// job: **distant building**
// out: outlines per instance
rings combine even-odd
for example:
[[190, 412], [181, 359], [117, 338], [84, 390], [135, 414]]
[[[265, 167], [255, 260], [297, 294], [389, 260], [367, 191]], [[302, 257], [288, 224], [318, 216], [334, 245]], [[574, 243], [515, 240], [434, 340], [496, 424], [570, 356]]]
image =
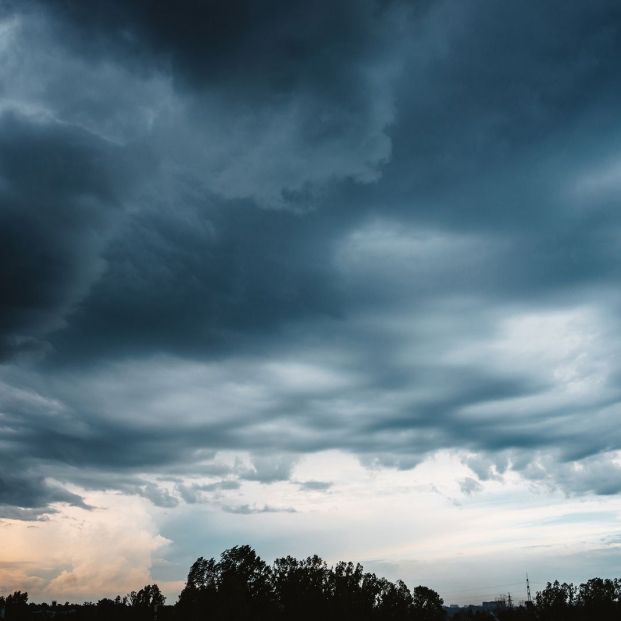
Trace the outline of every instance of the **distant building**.
[[463, 606], [452, 604], [453, 605], [443, 607], [448, 619], [456, 615], [460, 612], [466, 612], [470, 613], [479, 612], [486, 612], [490, 614], [496, 619], [495, 612], [499, 607], [503, 607], [503, 601], [486, 601], [478, 605], [469, 605]]

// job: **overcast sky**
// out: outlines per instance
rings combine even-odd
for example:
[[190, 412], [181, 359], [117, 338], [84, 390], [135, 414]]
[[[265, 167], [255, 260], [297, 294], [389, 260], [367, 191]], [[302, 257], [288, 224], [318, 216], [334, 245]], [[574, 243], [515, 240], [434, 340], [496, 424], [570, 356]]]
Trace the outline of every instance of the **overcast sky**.
[[79, 600], [115, 595], [156, 580], [173, 601], [195, 557], [217, 555], [232, 544], [251, 543], [267, 561], [288, 554], [360, 561], [377, 573], [438, 589], [448, 603], [485, 600], [507, 591], [523, 599], [527, 570], [536, 589], [547, 580], [621, 575], [621, 204], [621, 6], [617, 0], [374, 0], [2, 1], [0, 9], [0, 591], [28, 590], [35, 599]]

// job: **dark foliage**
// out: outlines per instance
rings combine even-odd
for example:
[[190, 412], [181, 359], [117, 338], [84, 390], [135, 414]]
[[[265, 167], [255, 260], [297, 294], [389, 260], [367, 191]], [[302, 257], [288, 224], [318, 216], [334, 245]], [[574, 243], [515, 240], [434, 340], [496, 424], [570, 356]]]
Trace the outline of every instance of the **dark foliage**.
[[28, 593], [18, 591], [0, 599], [0, 615], [7, 621], [29, 621], [37, 619], [65, 619], [75, 621], [107, 620], [148, 621], [283, 621], [287, 620], [306, 621], [317, 619], [332, 621], [439, 621], [448, 617], [454, 621], [611, 621], [621, 619], [621, 580], [594, 578], [578, 586], [555, 581], [536, 594], [535, 602], [513, 607], [511, 599], [458, 609], [446, 609], [438, 593], [426, 586], [417, 586], [411, 591], [403, 581], [392, 582], [368, 572], [359, 564], [340, 562], [330, 568], [318, 555], [299, 560], [290, 556], [277, 559], [270, 567], [249, 545], [231, 547], [222, 553], [219, 560], [198, 558], [190, 568], [186, 583], [175, 606], [166, 606], [164, 597], [156, 584], [148, 585], [123, 597], [76, 604], [28, 604]]
[[176, 606], [179, 618], [191, 620], [209, 618], [215, 621], [311, 620], [311, 619], [376, 621], [383, 620], [396, 621], [407, 620], [434, 621], [444, 618], [443, 601], [436, 592], [425, 587], [417, 587], [413, 594], [402, 581], [394, 583], [365, 571], [360, 564], [341, 562], [330, 568], [317, 555], [300, 560], [289, 556], [277, 559], [272, 566], [267, 565], [250, 546], [237, 546], [222, 553], [220, 560], [199, 558], [191, 567], [186, 584]]
[[452, 617], [452, 621], [469, 620], [485, 621], [489, 620], [508, 621], [618, 621], [621, 617], [621, 579], [609, 579], [593, 578], [578, 586], [571, 583], [548, 582], [545, 588], [536, 594], [535, 601], [522, 606], [509, 606], [503, 601], [492, 611], [482, 611], [473, 606], [471, 610], [463, 610]]

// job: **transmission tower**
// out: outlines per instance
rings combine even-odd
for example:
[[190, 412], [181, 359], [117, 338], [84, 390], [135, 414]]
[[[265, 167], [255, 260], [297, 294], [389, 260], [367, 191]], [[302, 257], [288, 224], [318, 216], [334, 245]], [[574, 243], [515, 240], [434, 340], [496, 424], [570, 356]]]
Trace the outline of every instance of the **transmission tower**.
[[529, 580], [528, 573], [526, 573], [526, 582], [527, 598], [527, 602], [528, 604], [532, 604], [532, 598], [531, 593]]

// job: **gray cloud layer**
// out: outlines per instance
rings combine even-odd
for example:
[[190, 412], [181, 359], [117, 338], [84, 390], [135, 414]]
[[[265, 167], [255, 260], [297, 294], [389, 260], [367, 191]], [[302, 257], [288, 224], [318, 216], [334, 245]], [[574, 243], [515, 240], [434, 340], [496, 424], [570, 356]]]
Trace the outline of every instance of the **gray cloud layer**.
[[[441, 447], [467, 452], [474, 477], [464, 480], [464, 493], [475, 493], [481, 481], [513, 468], [534, 481], [579, 493], [611, 494], [621, 492], [621, 472], [613, 452], [620, 449], [618, 337], [620, 224], [616, 202], [621, 184], [619, 141], [621, 10], [616, 2], [566, 3], [467, 1], [369, 2], [176, 3], [111, 2], [9, 3], [3, 7], [2, 105], [0, 110], [1, 456], [0, 508], [5, 516], [39, 517], [55, 502], [82, 502], [56, 483], [112, 488], [142, 495], [163, 506], [197, 501], [212, 490], [180, 483], [173, 494], [147, 477], [213, 475], [222, 490], [241, 479], [268, 483], [289, 478], [297, 454], [331, 448], [353, 451], [367, 463], [407, 468]], [[222, 466], [213, 458], [221, 450], [250, 450], [253, 466]], [[230, 506], [235, 512], [268, 511], [271, 507]], [[328, 483], [308, 481], [301, 487], [326, 490]]]

